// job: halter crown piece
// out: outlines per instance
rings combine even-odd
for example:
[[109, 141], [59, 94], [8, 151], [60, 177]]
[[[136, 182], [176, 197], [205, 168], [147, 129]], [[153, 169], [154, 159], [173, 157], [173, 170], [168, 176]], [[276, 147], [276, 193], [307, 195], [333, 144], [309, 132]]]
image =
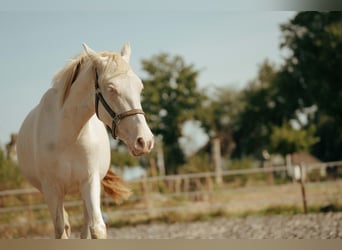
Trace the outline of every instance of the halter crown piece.
[[95, 111], [98, 118], [100, 119], [99, 116], [98, 108], [99, 100], [103, 106], [107, 112], [108, 112], [112, 119], [112, 127], [111, 129], [108, 125], [107, 127], [111, 132], [113, 138], [116, 139], [118, 138], [118, 125], [122, 119], [123, 119], [127, 117], [135, 115], [140, 114], [144, 115], [145, 113], [140, 109], [134, 109], [118, 114], [115, 113], [110, 106], [105, 100], [101, 92], [100, 86], [99, 86], [97, 69], [95, 69]]

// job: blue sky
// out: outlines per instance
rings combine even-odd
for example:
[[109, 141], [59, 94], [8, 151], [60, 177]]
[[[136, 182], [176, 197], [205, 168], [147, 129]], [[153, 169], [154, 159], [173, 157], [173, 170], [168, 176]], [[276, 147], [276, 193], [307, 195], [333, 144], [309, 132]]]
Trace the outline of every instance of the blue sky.
[[[120, 8], [109, 6], [107, 10], [87, 8], [87, 0], [79, 11], [74, 4], [75, 10], [52, 10], [42, 7], [38, 10], [30, 10], [30, 5], [20, 5], [19, 9], [14, 8], [17, 1], [5, 1], [3, 7], [4, 11], [0, 11], [0, 100], [0, 146], [8, 141], [11, 132], [16, 132], [26, 115], [39, 101], [42, 95], [51, 85], [51, 80], [56, 72], [71, 58], [82, 51], [82, 42], [86, 42], [90, 47], [98, 51], [109, 50], [119, 51], [124, 42], [130, 41], [132, 49], [132, 56], [131, 60], [133, 69], [143, 78], [144, 74], [141, 69], [141, 61], [161, 52], [181, 55], [187, 63], [191, 63], [201, 71], [198, 83], [200, 88], [207, 88], [211, 86], [229, 86], [242, 89], [248, 82], [256, 76], [259, 64], [266, 58], [280, 65], [284, 52], [279, 49], [280, 39], [279, 24], [287, 22], [296, 12], [252, 10], [237, 10], [223, 11], [212, 9], [195, 11], [186, 9], [169, 11], [166, 7], [159, 11], [146, 8], [142, 5], [130, 10], [127, 4]], [[66, 1], [54, 1], [61, 4]], [[33, 2], [44, 2], [37, 0]], [[223, 5], [223, 1], [218, 1]]]

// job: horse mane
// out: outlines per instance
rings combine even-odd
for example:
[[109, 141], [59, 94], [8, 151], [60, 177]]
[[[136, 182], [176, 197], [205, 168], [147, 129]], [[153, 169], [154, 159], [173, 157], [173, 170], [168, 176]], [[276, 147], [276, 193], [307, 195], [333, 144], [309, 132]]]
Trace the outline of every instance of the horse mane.
[[61, 98], [60, 102], [62, 106], [63, 105], [66, 99], [69, 94], [72, 84], [77, 77], [77, 75], [79, 72], [80, 63], [81, 65], [85, 60], [87, 56], [85, 53], [83, 53], [70, 60], [69, 61], [54, 77], [53, 80], [53, 87], [59, 89], [60, 89], [61, 94]]
[[[90, 61], [88, 56], [86, 53], [82, 53], [77, 56], [69, 61], [53, 78], [53, 87], [59, 89], [61, 94], [60, 102], [62, 106], [64, 104], [69, 94], [71, 87], [73, 83], [76, 79], [79, 73], [81, 65], [82, 65], [86, 62]], [[107, 58], [107, 63], [103, 71], [103, 72], [107, 74], [111, 77], [117, 76], [118, 75], [127, 73], [130, 67], [117, 52], [100, 52], [99, 56]]]

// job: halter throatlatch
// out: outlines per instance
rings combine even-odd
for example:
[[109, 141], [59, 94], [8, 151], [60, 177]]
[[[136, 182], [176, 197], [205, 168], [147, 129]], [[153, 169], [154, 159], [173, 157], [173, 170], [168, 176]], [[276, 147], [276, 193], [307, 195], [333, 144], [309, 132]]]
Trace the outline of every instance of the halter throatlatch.
[[107, 112], [108, 112], [112, 119], [112, 127], [111, 129], [108, 125], [107, 127], [111, 132], [113, 138], [116, 139], [118, 138], [118, 125], [122, 119], [126, 118], [127, 117], [135, 115], [140, 114], [144, 115], [145, 113], [140, 109], [134, 109], [118, 114], [115, 113], [110, 106], [105, 100], [101, 92], [98, 81], [98, 74], [96, 68], [95, 71], [95, 110], [96, 114], [99, 119], [98, 107], [99, 101], [100, 101], [103, 106]]

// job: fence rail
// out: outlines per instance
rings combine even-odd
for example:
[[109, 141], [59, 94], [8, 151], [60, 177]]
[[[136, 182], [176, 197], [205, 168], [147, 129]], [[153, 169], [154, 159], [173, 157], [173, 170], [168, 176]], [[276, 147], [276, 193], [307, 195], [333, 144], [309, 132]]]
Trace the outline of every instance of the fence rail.
[[[214, 172], [203, 172], [201, 173], [182, 174], [176, 175], [171, 175], [150, 177], [142, 178], [134, 180], [129, 181], [126, 183], [141, 183], [142, 181], [147, 182], [170, 181], [180, 179], [204, 178], [207, 177], [215, 177], [216, 173]], [[259, 173], [279, 172], [287, 170], [289, 166], [278, 166], [276, 167], [268, 167], [260, 168], [244, 169], [228, 170], [222, 171], [222, 176], [241, 175]], [[25, 189], [20, 189], [4, 190], [0, 191], [0, 196], [17, 195], [30, 194], [39, 193], [39, 190], [32, 188]], [[310, 170], [330, 167], [334, 167], [334, 166], [338, 167], [342, 166], [342, 161], [333, 161], [335, 162], [317, 163], [312, 163], [306, 165], [307, 170]]]
[[[162, 212], [168, 212], [191, 209], [187, 206], [155, 207], [148, 201], [161, 196], [165, 198], [184, 197], [188, 198], [202, 196], [209, 196], [241, 192], [263, 192], [271, 186], [259, 186], [230, 189], [214, 188], [211, 180], [218, 173], [212, 172], [206, 172], [204, 173], [198, 173], [177, 175], [148, 177], [137, 180], [129, 181], [128, 184], [133, 185], [138, 185], [142, 190], [140, 195], [132, 196], [128, 201], [145, 201], [145, 207], [139, 209], [135, 208], [111, 211], [106, 211], [108, 216], [134, 214]], [[0, 191], [0, 214], [12, 213], [26, 211], [47, 210], [47, 206], [43, 203], [37, 204], [19, 204], [5, 207], [3, 200], [9, 197], [27, 196], [40, 195], [39, 190], [32, 188], [22, 189], [6, 190]], [[246, 169], [228, 170], [222, 171], [222, 176], [247, 175], [262, 173], [270, 173], [283, 172], [288, 170], [289, 166], [279, 166], [275, 167], [270, 167]], [[276, 201], [280, 204], [285, 202], [274, 197], [269, 197], [266, 199], [260, 199], [256, 201], [241, 200], [234, 203], [221, 202], [202, 204], [197, 208], [203, 208], [207, 207], [214, 208], [218, 208], [242, 204]], [[316, 169], [325, 169], [328, 167], [342, 167], [342, 161], [324, 163], [306, 164], [305, 167], [307, 172]], [[173, 188], [173, 192], [161, 194], [152, 191], [150, 185], [161, 183], [169, 183]], [[205, 188], [198, 189], [197, 183], [195, 190], [189, 190], [189, 181], [203, 179], [208, 182]], [[308, 197], [308, 202], [319, 199], [329, 199], [342, 200], [342, 195], [331, 195], [323, 197]], [[79, 200], [69, 200], [64, 203], [65, 207], [73, 207], [82, 206], [83, 202]], [[108, 196], [101, 200], [105, 205], [112, 204]], [[298, 203], [302, 199], [296, 197], [288, 199]], [[73, 216], [72, 220], [80, 220], [82, 216]], [[313, 187], [320, 184], [308, 183], [307, 187]], [[181, 183], [187, 183], [187, 188], [180, 188]], [[17, 225], [0, 224], [0, 228], [8, 226], [15, 226]], [[42, 223], [42, 221], [35, 221], [32, 223]], [[18, 222], [17, 226], [21, 225]]]

